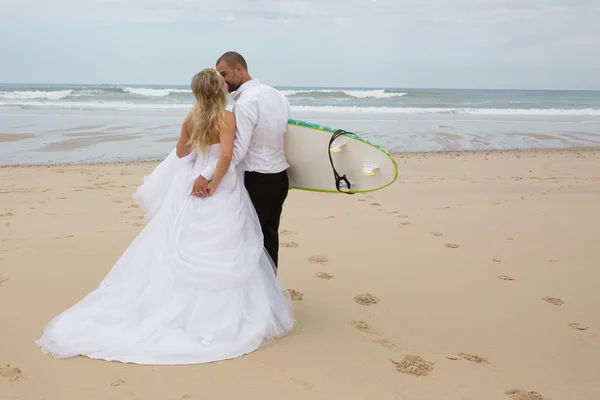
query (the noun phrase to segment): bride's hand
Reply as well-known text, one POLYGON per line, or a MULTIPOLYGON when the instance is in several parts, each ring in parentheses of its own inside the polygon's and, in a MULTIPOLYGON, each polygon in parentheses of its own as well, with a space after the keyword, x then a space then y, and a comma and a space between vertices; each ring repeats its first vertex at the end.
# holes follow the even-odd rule
POLYGON ((207 185, 206 191, 207 189, 207 196, 211 196, 216 190, 218 186, 218 184, 217 184, 212 181, 207 185))
POLYGON ((207 194, 207 186, 208 182, 201 174, 195 181, 192 190, 191 195, 198 197, 205 197, 207 194))

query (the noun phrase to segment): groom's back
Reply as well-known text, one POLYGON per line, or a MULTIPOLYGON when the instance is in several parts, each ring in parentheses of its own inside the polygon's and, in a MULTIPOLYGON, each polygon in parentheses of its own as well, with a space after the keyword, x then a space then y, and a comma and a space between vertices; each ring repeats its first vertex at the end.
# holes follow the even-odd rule
POLYGON ((243 162, 245 170, 266 173, 275 173, 283 171, 289 167, 285 158, 284 141, 284 136, 287 130, 288 121, 291 117, 291 110, 288 100, 281 92, 270 86, 261 83, 254 79, 243 84, 234 97, 236 101, 234 111, 238 120, 238 129, 251 129, 252 133, 248 151, 243 162))

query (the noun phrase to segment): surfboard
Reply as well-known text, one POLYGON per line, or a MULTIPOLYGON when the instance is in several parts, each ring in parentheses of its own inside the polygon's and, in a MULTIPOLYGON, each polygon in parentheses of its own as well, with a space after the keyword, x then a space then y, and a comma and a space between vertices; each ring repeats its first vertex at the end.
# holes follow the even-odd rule
POLYGON ((285 136, 285 152, 289 166, 288 173, 291 189, 330 193, 360 193, 371 192, 383 189, 391 185, 398 178, 398 170, 395 158, 386 150, 354 133, 345 131, 331 143, 330 142, 337 129, 304 121, 289 119, 288 124, 288 130, 285 136), (345 176, 351 185, 348 191, 343 182, 339 191, 336 185, 336 179, 332 163, 339 176, 345 176))

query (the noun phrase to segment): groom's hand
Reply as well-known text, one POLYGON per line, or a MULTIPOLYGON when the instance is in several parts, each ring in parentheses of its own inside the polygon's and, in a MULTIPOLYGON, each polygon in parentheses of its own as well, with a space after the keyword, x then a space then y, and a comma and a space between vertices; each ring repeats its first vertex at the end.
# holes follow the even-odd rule
POLYGON ((201 174, 195 181, 193 186, 191 195, 198 197, 206 197, 208 194, 207 188, 208 184, 208 182, 201 174))

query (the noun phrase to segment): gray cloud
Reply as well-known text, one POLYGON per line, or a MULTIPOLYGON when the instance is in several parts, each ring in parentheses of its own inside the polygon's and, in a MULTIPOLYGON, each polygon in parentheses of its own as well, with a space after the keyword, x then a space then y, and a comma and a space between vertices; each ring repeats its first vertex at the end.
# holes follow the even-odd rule
POLYGON ((282 0, 57 0, 50 2, 36 0, 4 1, 0 22, 0 50, 5 57, 0 66, 0 81, 11 82, 23 81, 38 82, 186 83, 194 72, 201 68, 214 65, 214 60, 225 51, 232 49, 242 52, 249 61, 252 73, 265 82, 281 85, 419 87, 600 88, 600 51, 600 1, 588 0, 282 0))

